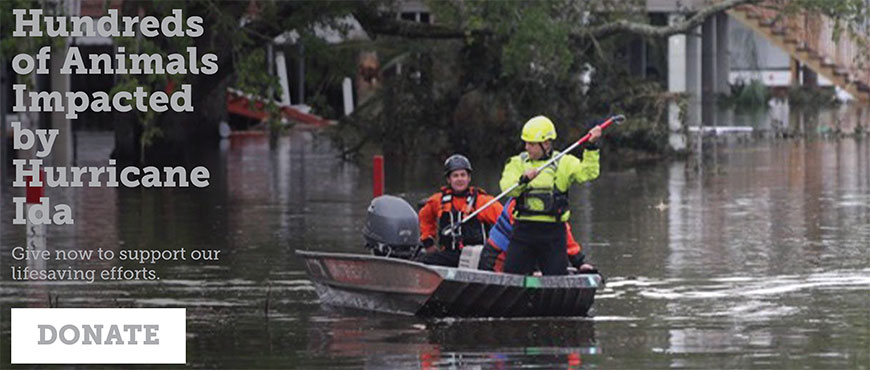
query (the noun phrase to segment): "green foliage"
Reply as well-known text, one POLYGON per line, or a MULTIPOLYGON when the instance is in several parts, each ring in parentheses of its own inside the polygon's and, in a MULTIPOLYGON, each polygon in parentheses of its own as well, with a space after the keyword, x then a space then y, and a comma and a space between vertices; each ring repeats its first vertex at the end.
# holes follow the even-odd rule
POLYGON ((783 6, 782 10, 787 13, 804 12, 821 14, 829 17, 851 21, 862 22, 870 13, 870 9, 864 0, 792 0, 785 2, 781 2, 777 5, 783 6))
MULTIPOLYGON (((205 34, 196 40, 188 37, 116 38, 115 44, 126 48, 126 53, 144 53, 166 55, 177 52, 184 53, 187 46, 196 46, 200 55, 210 52, 218 54, 221 71, 215 76, 209 77, 185 75, 117 75, 118 81, 111 92, 131 91, 140 85, 147 92, 164 90, 170 83, 176 85, 209 79, 222 80, 227 73, 233 77, 233 83, 246 93, 263 97, 271 97, 280 94, 280 88, 276 78, 268 73, 263 47, 278 35, 289 30, 296 30, 304 42, 315 39, 313 35, 318 26, 329 26, 340 30, 347 27, 336 21, 360 5, 352 2, 326 2, 234 1, 192 0, 139 1, 131 0, 122 2, 121 14, 144 14, 162 17, 171 14, 172 9, 181 9, 185 17, 196 15, 204 17, 205 34)), ((7 59, 19 53, 35 53, 38 48, 53 42, 62 47, 66 38, 10 38, 14 26, 14 16, 10 10, 20 8, 42 8, 46 15, 67 13, 61 3, 32 0, 5 0, 0 3, 0 50, 7 59)), ((158 123, 164 114, 153 112, 135 113, 135 119, 142 127, 140 140, 142 151, 163 136, 158 123)), ((266 108, 272 118, 277 117, 277 106, 268 98, 266 108)), ((225 94, 222 84, 207 84, 222 87, 215 90, 196 92, 202 94, 225 94)), ((380 2, 371 2, 376 7, 380 2)))
POLYGON ((7 0, 0 2, 0 35, 4 35, 0 40, 0 52, 7 60, 11 60, 14 56, 20 53, 26 53, 35 54, 38 49, 43 46, 50 45, 52 40, 44 33, 42 37, 12 37, 13 30, 15 29, 15 16, 12 11, 14 9, 31 9, 42 8, 41 3, 35 0, 7 0))
MULTIPOLYGON (((331 45, 316 34, 327 27, 342 32, 349 30, 345 16, 361 9, 373 13, 389 8, 393 1, 352 2, 338 1, 171 1, 124 1, 125 14, 136 14, 141 7, 146 14, 162 16, 174 8, 181 8, 186 16, 197 13, 205 18, 206 35, 199 39, 159 37, 115 40, 129 52, 169 54, 195 44, 201 53, 216 52, 223 62, 221 71, 229 73, 231 84, 249 94, 270 99, 281 92, 276 78, 268 73, 265 46, 280 34, 294 30, 301 48, 284 47, 286 56, 302 50, 306 65, 307 100, 319 114, 336 117, 328 98, 338 89, 344 77, 356 75, 359 51, 376 51, 381 60, 380 90, 372 99, 361 103, 353 117, 344 118, 333 136, 348 150, 370 141, 390 151, 442 154, 453 150, 498 157, 519 148, 517 133, 527 118, 544 113, 555 120, 561 139, 577 137, 588 120, 624 112, 630 120, 624 127, 608 132, 611 141, 656 151, 665 142, 667 109, 670 103, 684 104, 684 97, 666 93, 660 76, 646 79, 628 73, 627 39, 619 36, 597 40, 585 33, 589 28, 616 21, 648 22, 643 0, 459 1, 428 1, 438 26, 463 31, 466 37, 450 41, 378 36, 369 41, 354 41, 331 45), (589 92, 584 95, 580 77, 587 63, 596 69, 589 92), (395 73, 400 65, 403 73, 392 76, 385 72, 395 73)), ((851 30, 868 17, 865 0, 797 0, 787 3, 784 11, 811 10, 844 20, 851 30)), ((121 76, 114 92, 142 85, 148 92, 165 89, 170 81, 176 85, 189 81, 193 76, 127 76, 121 76)), ((749 84, 734 92, 733 105, 747 106, 763 104, 770 98, 764 85, 749 84)), ((10 35, 14 19, 10 9, 47 6, 45 1, 12 0, 0 2, 2 35, 10 35)), ((20 52, 33 52, 50 41, 41 39, 3 37, 0 48, 6 56, 20 52)), ((154 123, 160 114, 150 113, 137 116, 144 128, 141 140, 145 146, 162 136, 154 123)), ((270 103, 267 110, 276 118, 276 107, 270 103)), ((202 93, 223 94, 221 89, 202 93)))
POLYGON ((839 104, 839 102, 836 98, 835 91, 832 87, 810 87, 806 86, 802 87, 798 86, 789 87, 788 96, 789 104, 796 107, 811 107, 816 108, 833 107, 839 104))
MULTIPOLYGON (((661 152, 667 144, 667 107, 670 102, 683 103, 682 97, 667 94, 659 82, 629 75, 625 40, 615 38, 572 40, 570 31, 587 20, 591 6, 584 2, 553 1, 543 2, 480 2, 430 2, 439 25, 488 32, 472 33, 458 42, 434 41, 403 44, 401 39, 389 38, 395 50, 404 50, 403 75, 386 78, 377 101, 359 108, 353 116, 342 120, 333 133, 340 145, 349 152, 357 150, 362 142, 372 142, 387 152, 401 147, 400 154, 434 154, 442 157, 452 152, 461 152, 476 157, 501 157, 520 150, 522 146, 518 137, 521 126, 530 117, 542 114, 554 119, 559 135, 556 145, 562 147, 586 133, 586 124, 593 119, 624 112, 630 119, 627 128, 609 129, 610 150, 620 145, 661 152), (581 76, 587 63, 596 69, 588 93, 584 94, 581 76), (421 76, 417 83, 409 76, 415 73, 421 76)), ((636 18, 635 13, 623 12, 619 16, 636 18)))
MULTIPOLYGON (((15 26, 15 16, 12 11, 14 9, 35 9, 42 8, 42 3, 34 0, 9 0, 0 2, 0 35, 4 35, 0 39, 0 56, 7 61, 11 61, 16 55, 24 53, 34 55, 41 48, 45 46, 59 47, 64 45, 64 38, 59 38, 53 39, 49 37, 44 33, 39 37, 11 37, 15 26)), ((28 85, 32 85, 33 80, 27 76, 18 75, 14 78, 20 83, 24 83, 28 85)), ((60 11, 59 6, 50 11, 60 11)))
POLYGON ((786 15, 805 12, 809 14, 820 14, 837 21, 831 35, 831 40, 839 40, 842 33, 846 32, 850 39, 858 44, 865 59, 870 58, 870 39, 867 35, 869 31, 867 21, 870 17, 870 4, 865 0, 791 0, 777 4, 781 7, 782 13, 786 15))
POLYGON ((503 47, 502 56, 505 66, 504 73, 508 76, 515 76, 521 78, 534 78, 543 74, 550 75, 554 78, 565 78, 573 61, 573 55, 565 45, 569 45, 569 30, 568 25, 558 22, 553 22, 546 2, 536 2, 531 6, 521 10, 523 15, 517 23, 515 31, 503 47))
POLYGON ((235 87, 246 92, 265 92, 276 89, 280 92, 280 86, 274 78, 270 78, 264 66, 267 65, 265 49, 256 49, 251 52, 239 57, 236 68, 238 75, 235 82, 235 87))
MULTIPOLYGON (((235 87, 243 92, 260 97, 266 97, 262 110, 267 113, 267 120, 268 126, 272 129, 278 129, 280 126, 280 115, 279 108, 275 101, 274 97, 282 95, 282 89, 278 81, 278 79, 268 73, 268 69, 264 68, 267 64, 266 51, 261 48, 240 56, 236 63, 236 74, 235 87)), ((256 100, 249 100, 249 108, 253 111, 257 110, 256 100)))
MULTIPOLYGON (((432 134, 438 132, 438 128, 443 127, 445 115, 444 100, 434 95, 433 83, 431 79, 421 78, 411 72, 386 80, 378 96, 358 107, 353 116, 342 120, 341 125, 330 133, 340 146, 349 149, 347 154, 354 154, 359 147, 368 142, 381 143, 384 152, 390 155, 426 151, 427 147, 439 139, 432 134)), ((426 64, 427 55, 419 54, 406 59, 404 68, 411 69, 426 64)))
MULTIPOLYGON (((186 53, 185 48, 194 45, 191 39, 187 37, 159 38, 140 38, 118 37, 113 40, 117 47, 125 47, 125 54, 139 54, 160 55, 164 61, 170 53, 186 53)), ((171 84, 178 86, 186 81, 186 75, 136 74, 117 74, 117 84, 109 91, 112 96, 122 91, 133 92, 137 87, 141 87, 149 95, 155 91, 165 90, 171 84)), ((147 148, 165 134, 157 124, 160 113, 150 110, 143 112, 138 111, 134 113, 136 120, 141 126, 139 141, 139 161, 144 162, 147 148)), ((171 15, 172 9, 179 8, 183 10, 185 16, 190 16, 182 1, 167 1, 153 4, 153 8, 149 9, 149 14, 159 17, 171 15)))
POLYGON ((448 25, 464 27, 470 31, 483 29, 492 30, 493 34, 486 41, 470 37, 465 42, 470 45, 481 41, 499 43, 502 78, 536 79, 546 76, 554 78, 565 78, 574 60, 574 56, 570 49, 570 30, 574 24, 572 19, 560 19, 556 16, 563 10, 564 3, 557 1, 501 1, 447 2, 434 1, 429 3, 438 20, 448 25))
POLYGON ((739 110, 752 110, 766 108, 771 96, 769 88, 761 81, 753 79, 748 83, 741 82, 731 85, 731 94, 720 101, 726 106, 733 107, 739 110))
POLYGON ((683 112, 688 101, 684 95, 667 93, 663 87, 658 82, 640 80, 636 78, 625 77, 620 81, 614 81, 614 89, 602 89, 602 105, 609 103, 611 111, 604 111, 603 107, 591 110, 594 117, 604 117, 623 112, 627 117, 626 122, 608 133, 604 139, 607 146, 615 148, 630 148, 653 153, 663 153, 668 151, 668 110, 671 103, 675 103, 683 112))
MULTIPOLYGON (((735 108, 738 112, 756 111, 766 109, 770 100, 773 97, 769 87, 759 80, 753 80, 748 83, 740 83, 731 85, 731 94, 728 96, 720 97, 719 101, 723 106, 735 108)), ((834 88, 801 86, 793 86, 788 89, 787 96, 790 106, 798 108, 806 108, 816 109, 836 106, 838 102, 835 97, 834 88)))

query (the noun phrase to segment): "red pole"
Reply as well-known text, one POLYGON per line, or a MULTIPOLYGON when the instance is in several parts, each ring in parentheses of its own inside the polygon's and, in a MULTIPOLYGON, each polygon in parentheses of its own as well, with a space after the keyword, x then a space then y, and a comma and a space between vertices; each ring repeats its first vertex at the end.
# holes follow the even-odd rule
MULTIPOLYGON (((31 186, 31 181, 37 180, 31 176, 26 177, 26 204, 36 204, 40 203, 40 198, 45 196, 44 184, 38 187, 31 186)), ((44 173, 42 169, 40 169, 39 176, 39 180, 43 181, 44 177, 44 173)))
MULTIPOLYGON (((36 176, 28 176, 26 179, 26 205, 25 212, 28 216, 26 230, 26 242, 28 247, 38 250, 46 250, 46 224, 32 223, 30 217, 31 211, 31 207, 36 207, 41 204, 40 198, 45 197, 45 183, 43 182, 41 186, 32 186, 31 182, 37 179, 33 177, 38 177, 39 181, 44 181, 45 177, 45 172, 41 169, 36 176)), ((35 266, 42 266, 44 268, 44 261, 40 261, 42 265, 38 264, 35 266)))
POLYGON ((384 159, 382 155, 375 155, 373 158, 373 197, 377 197, 384 194, 384 159))

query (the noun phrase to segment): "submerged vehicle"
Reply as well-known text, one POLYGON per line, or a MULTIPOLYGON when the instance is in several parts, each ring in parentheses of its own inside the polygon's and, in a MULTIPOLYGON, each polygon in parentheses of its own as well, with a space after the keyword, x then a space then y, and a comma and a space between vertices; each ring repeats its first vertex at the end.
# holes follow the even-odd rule
POLYGON ((603 285, 600 274, 581 274, 561 276, 527 276, 492 272, 466 268, 454 268, 426 265, 409 260, 418 252, 419 231, 416 211, 406 202, 395 196, 385 195, 374 199, 369 207, 364 232, 366 243, 372 255, 315 252, 296 250, 297 254, 304 260, 308 275, 314 284, 321 302, 327 305, 381 312, 426 317, 513 317, 586 316, 593 303, 596 290, 603 285))

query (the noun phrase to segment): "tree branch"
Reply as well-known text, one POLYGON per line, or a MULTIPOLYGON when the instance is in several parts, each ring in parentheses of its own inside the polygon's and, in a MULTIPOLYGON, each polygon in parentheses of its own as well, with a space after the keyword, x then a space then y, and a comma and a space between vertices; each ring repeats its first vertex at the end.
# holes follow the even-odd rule
POLYGON ((435 24, 422 23, 400 20, 382 14, 371 6, 361 5, 353 13, 353 15, 364 29, 371 34, 385 35, 390 36, 398 36, 413 39, 457 39, 471 35, 488 34, 492 33, 487 30, 474 30, 454 29, 435 24))
MULTIPOLYGON (((725 0, 698 10, 694 15, 686 20, 672 25, 664 26, 654 26, 649 24, 632 22, 621 20, 595 27, 584 32, 589 35, 600 38, 616 33, 632 33, 644 36, 653 37, 667 37, 679 33, 683 33, 703 23, 706 18, 716 13, 744 4, 757 2, 760 0, 725 0)), ((582 37, 583 35, 574 35, 582 37)))
MULTIPOLYGON (((470 30, 449 28, 444 26, 399 20, 382 14, 372 7, 363 5, 356 8, 353 14, 367 32, 374 34, 397 36, 413 39, 455 39, 478 35, 492 35, 492 30, 470 30)), ((572 33, 573 38, 601 38, 618 33, 631 33, 651 37, 666 37, 674 34, 686 32, 690 29, 699 25, 708 17, 714 14, 744 4, 757 3, 761 0, 725 0, 700 9, 691 17, 681 22, 666 26, 655 26, 648 24, 621 20, 585 29, 572 33)))

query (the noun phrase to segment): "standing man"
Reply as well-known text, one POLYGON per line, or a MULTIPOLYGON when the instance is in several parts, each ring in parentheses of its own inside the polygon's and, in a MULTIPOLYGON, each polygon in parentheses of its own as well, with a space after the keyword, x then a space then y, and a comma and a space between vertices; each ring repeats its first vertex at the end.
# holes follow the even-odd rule
POLYGON ((445 235, 442 231, 453 229, 464 217, 494 198, 481 189, 470 186, 472 169, 470 161, 464 155, 454 154, 444 162, 444 174, 447 184, 429 198, 419 213, 419 220, 421 236, 421 243, 427 252, 419 257, 418 261, 429 264, 453 267, 458 267, 462 247, 466 245, 483 245, 487 239, 488 232, 504 208, 497 201, 479 213, 472 219, 455 228, 455 232, 445 235))
MULTIPOLYGON (((504 265, 504 273, 531 274, 537 265, 544 275, 567 275, 568 257, 566 250, 565 224, 570 216, 568 190, 573 183, 581 183, 595 179, 599 174, 599 150, 592 144, 585 148, 581 160, 568 153, 541 171, 535 170, 559 153, 553 150, 553 141, 557 137, 555 128, 551 120, 543 116, 536 116, 527 121, 523 128, 521 138, 525 143, 525 152, 510 158, 504 168, 500 184, 503 191, 519 181, 521 185, 507 195, 517 198, 514 213, 515 220, 504 265)), ((590 129, 589 143, 594 143, 601 135, 600 125, 590 129)))
MULTIPOLYGON (((509 197, 496 223, 491 230, 486 244, 481 254, 479 269, 497 272, 504 272, 504 264, 513 228, 514 220, 515 199, 509 197)), ((582 252, 582 246, 575 240, 571 231, 570 223, 565 222, 566 250, 569 262, 573 266, 581 273, 587 273, 597 270, 594 266, 585 262, 585 256, 582 252)))

